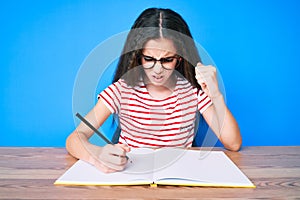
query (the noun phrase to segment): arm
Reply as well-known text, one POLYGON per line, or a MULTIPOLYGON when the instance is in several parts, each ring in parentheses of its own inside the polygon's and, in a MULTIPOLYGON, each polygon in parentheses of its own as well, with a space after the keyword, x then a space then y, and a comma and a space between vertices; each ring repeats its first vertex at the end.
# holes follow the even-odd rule
POLYGON ((216 75, 216 69, 211 66, 205 66, 198 62, 196 69, 196 78, 198 82, 201 86, 203 91, 210 97, 213 103, 205 112, 204 110, 203 116, 206 121, 218 138, 227 149, 234 151, 238 151, 240 148, 242 143, 242 139, 238 125, 234 117, 226 105, 223 96, 220 92, 218 86, 216 75))
MULTIPOLYGON (((87 126, 81 122, 75 130, 71 133, 67 139, 66 143, 66 147, 69 153, 73 156, 79 159, 86 161, 95 166, 102 171, 107 173, 116 171, 123 170, 127 162, 125 155, 130 149, 125 145, 108 145, 101 147, 94 145, 89 142, 89 138, 93 135, 93 131, 87 126)), ((108 118, 111 113, 102 101, 101 98, 92 110, 85 117, 94 127, 98 129, 104 122, 108 118)))
POLYGON ((212 98, 213 103, 205 112, 204 110, 203 116, 206 121, 218 138, 221 141, 225 148, 226 148, 233 151, 237 151, 240 149, 242 141, 239 128, 237 123, 231 112, 230 112, 225 103, 222 95, 219 96, 214 98, 212 98))

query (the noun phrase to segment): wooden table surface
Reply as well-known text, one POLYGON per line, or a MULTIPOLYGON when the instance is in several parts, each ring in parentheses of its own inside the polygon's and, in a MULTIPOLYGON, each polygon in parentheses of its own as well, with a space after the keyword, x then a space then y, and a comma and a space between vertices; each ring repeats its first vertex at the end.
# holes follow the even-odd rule
POLYGON ((20 148, 0 147, 0 199, 227 199, 252 199, 256 198, 269 199, 300 199, 300 147, 245 147, 239 152, 224 151, 233 161, 249 178, 256 186, 256 188, 223 188, 201 187, 161 186, 154 188, 147 186, 53 186, 54 181, 68 169, 76 160, 68 154, 64 148, 20 148))

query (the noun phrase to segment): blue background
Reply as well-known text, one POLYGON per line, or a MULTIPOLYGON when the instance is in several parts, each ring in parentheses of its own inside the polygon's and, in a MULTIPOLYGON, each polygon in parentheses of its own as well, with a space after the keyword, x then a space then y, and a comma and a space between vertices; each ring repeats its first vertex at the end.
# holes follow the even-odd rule
POLYGON ((66 138, 75 127, 74 116, 72 109, 72 98, 74 82, 81 65, 90 52, 99 44, 108 38, 123 31, 128 31, 136 18, 145 8, 154 7, 170 8, 180 13, 187 22, 196 41, 203 46, 217 65, 225 85, 227 104, 238 121, 243 137, 243 146, 258 145, 300 145, 300 132, 298 127, 300 120, 298 116, 300 109, 298 105, 300 101, 299 86, 300 64, 299 60, 300 44, 300 19, 298 1, 290 0, 281 1, 277 0, 270 1, 246 0, 242 1, 228 0, 194 1, 153 1, 145 0, 123 1, 64 1, 60 0, 38 1, 13 1, 2 1, 0 9, 0 57, 1 61, 0 74, 0 86, 1 90, 0 107, 1 113, 0 118, 1 131, 0 146, 64 146, 66 138))

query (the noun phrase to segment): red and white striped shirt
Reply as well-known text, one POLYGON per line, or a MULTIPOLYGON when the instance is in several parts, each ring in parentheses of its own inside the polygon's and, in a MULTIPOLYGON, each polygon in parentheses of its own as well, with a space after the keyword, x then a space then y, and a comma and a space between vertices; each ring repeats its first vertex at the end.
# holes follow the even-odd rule
POLYGON ((119 143, 127 144, 132 147, 190 147, 193 141, 196 112, 198 110, 202 113, 212 104, 211 99, 202 91, 195 88, 185 79, 178 77, 174 91, 170 96, 164 99, 154 99, 149 93, 144 83, 141 81, 139 86, 132 87, 127 85, 125 81, 121 79, 111 85, 99 94, 99 96, 110 111, 119 115, 119 118, 121 130, 119 141, 119 143))

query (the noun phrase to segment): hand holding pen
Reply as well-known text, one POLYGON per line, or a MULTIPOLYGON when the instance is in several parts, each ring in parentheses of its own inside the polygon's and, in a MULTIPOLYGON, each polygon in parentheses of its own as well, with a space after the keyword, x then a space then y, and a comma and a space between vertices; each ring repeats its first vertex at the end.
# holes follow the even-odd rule
POLYGON ((128 156, 127 158, 126 153, 130 151, 130 147, 124 144, 115 144, 115 145, 108 139, 99 131, 83 117, 78 113, 75 115, 85 124, 90 128, 108 144, 106 145, 99 150, 98 155, 98 161, 100 161, 106 168, 103 169, 103 167, 99 167, 102 171, 107 173, 116 171, 120 171, 124 169, 128 160, 128 156))

